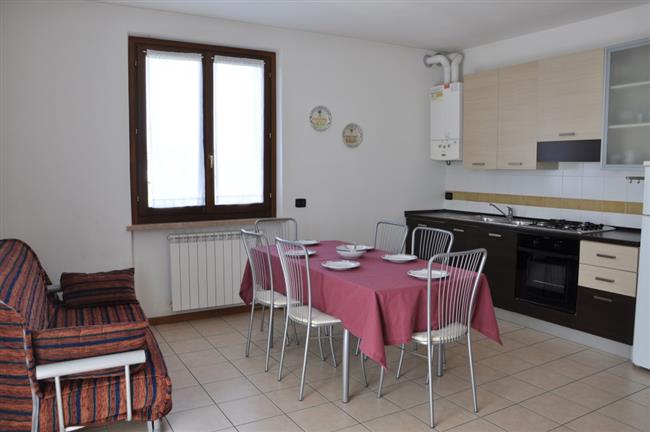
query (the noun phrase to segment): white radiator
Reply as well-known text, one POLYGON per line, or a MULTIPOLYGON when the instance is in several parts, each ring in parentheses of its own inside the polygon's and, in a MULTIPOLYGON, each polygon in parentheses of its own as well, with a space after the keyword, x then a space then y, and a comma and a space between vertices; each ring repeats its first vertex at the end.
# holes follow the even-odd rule
POLYGON ((179 311, 224 306, 239 305, 243 303, 239 296, 240 285, 247 260, 245 250, 241 242, 241 236, 239 231, 233 232, 213 232, 182 234, 172 234, 168 236, 170 255, 172 302, 172 311, 179 311))

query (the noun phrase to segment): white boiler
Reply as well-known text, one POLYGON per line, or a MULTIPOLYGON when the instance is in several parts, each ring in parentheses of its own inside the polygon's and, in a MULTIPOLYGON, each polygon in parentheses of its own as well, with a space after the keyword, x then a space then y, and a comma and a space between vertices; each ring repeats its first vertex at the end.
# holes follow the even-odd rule
POLYGON ((453 82, 451 83, 438 85, 431 88, 430 95, 430 129, 431 135, 430 152, 430 156, 432 160, 449 161, 461 159, 462 149, 462 91, 463 87, 461 82, 453 82))

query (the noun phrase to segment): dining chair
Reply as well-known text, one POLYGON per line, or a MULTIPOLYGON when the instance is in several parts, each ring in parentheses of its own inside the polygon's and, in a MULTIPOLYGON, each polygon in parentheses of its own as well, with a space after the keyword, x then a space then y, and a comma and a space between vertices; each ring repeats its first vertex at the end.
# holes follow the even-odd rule
MULTIPOLYGON (((428 263, 427 294, 427 325, 425 331, 412 333, 411 340, 417 344, 427 346, 426 356, 415 352, 411 354, 427 359, 428 376, 427 380, 429 401, 429 426, 434 429, 433 370, 433 348, 438 347, 438 371, 442 365, 441 348, 444 344, 459 341, 466 338, 474 412, 478 412, 478 407, 471 338, 471 325, 479 280, 485 264, 488 252, 484 249, 476 249, 468 251, 438 254, 430 258, 428 263), (438 280, 436 292, 432 293, 432 270, 440 271, 444 276, 438 280), (437 297, 432 301, 433 296, 437 297)), ((380 377, 378 396, 381 397, 383 379, 383 368, 380 377)))
MULTIPOLYGON (((246 344, 245 356, 249 357, 252 330, 256 305, 269 308, 269 320, 266 352, 265 369, 268 373, 270 350, 272 346, 274 311, 277 309, 285 309, 287 304, 287 297, 280 293, 275 292, 271 268, 269 244, 264 236, 260 233, 241 229, 241 237, 246 253, 250 267, 252 278, 253 294, 251 302, 251 312, 246 344)), ((264 321, 264 314, 262 311, 262 321, 264 321)))
POLYGON ((408 227, 405 225, 392 222, 381 221, 377 223, 375 231, 374 248, 391 253, 400 253, 403 251, 405 242, 408 234, 408 227))
POLYGON ((328 335, 333 365, 337 366, 333 343, 333 325, 341 324, 341 320, 325 313, 312 306, 311 278, 309 268, 309 257, 305 246, 297 242, 276 238, 276 245, 279 255, 285 283, 286 292, 288 297, 284 326, 283 340, 278 375, 278 381, 282 380, 282 374, 289 322, 305 326, 306 332, 303 361, 299 394, 299 401, 303 401, 305 376, 309 351, 309 343, 312 328, 316 328, 318 332, 316 336, 318 340, 322 359, 321 328, 325 327, 328 331, 328 335))

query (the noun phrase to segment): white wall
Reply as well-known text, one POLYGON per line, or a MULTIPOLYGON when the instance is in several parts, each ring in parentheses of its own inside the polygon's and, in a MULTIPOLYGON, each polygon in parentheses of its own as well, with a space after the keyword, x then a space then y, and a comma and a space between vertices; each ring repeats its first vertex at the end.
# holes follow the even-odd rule
MULTIPOLYGON (((531 61, 558 55, 609 46, 650 36, 650 4, 552 29, 480 46, 465 50, 464 72, 468 73, 531 61)), ((558 171, 479 171, 465 170, 460 164, 456 163, 446 169, 445 181, 447 190, 452 190, 592 199, 641 202, 643 185, 626 183, 625 177, 629 175, 641 175, 641 170, 603 170, 598 163, 562 163, 558 171)), ((623 226, 640 227, 640 216, 526 207, 519 206, 519 214, 536 217, 550 217, 582 219, 623 226)), ((488 211, 486 204, 445 201, 445 207, 453 209, 488 211)))
POLYGON ((130 224, 127 62, 127 36, 138 35, 271 50, 278 52, 279 163, 280 167, 278 213, 298 218, 301 236, 368 241, 377 218, 401 219, 405 209, 439 207, 445 169, 428 158, 428 88, 436 81, 431 70, 422 66, 424 51, 346 38, 292 31, 215 19, 88 2, 73 3, 15 2, 0 4, 1 73, 0 198, 0 235, 25 239, 36 249, 54 280, 63 271, 92 271, 136 265, 138 295, 149 316, 169 314, 170 290, 166 231, 127 233, 126 226, 130 224), (310 109, 319 103, 330 107, 334 120, 331 129, 323 133, 313 132, 307 120, 310 109), (339 138, 344 124, 354 121, 362 126, 365 140, 358 149, 347 149, 339 138), (294 209, 295 197, 308 198, 307 209, 294 209))

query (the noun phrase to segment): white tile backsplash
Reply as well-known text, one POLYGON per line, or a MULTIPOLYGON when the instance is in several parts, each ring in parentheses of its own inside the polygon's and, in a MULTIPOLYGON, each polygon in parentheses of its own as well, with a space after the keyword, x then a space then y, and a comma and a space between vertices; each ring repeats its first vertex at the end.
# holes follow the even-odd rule
MULTIPOLYGON (((466 170, 458 161, 446 167, 445 186, 448 191, 459 191, 493 193, 542 196, 598 200, 642 202, 644 184, 630 183, 625 180, 626 176, 643 175, 643 169, 629 169, 623 170, 603 169, 599 163, 580 163, 574 162, 560 163, 557 170, 515 171, 517 170, 480 171, 466 170)), ((639 228, 641 223, 641 216, 633 215, 575 210, 517 206, 517 214, 522 217, 559 218, 584 220, 618 226, 625 226, 639 228)), ((493 209, 487 208, 488 204, 458 201, 445 201, 445 208, 460 210, 493 213, 493 209)))

